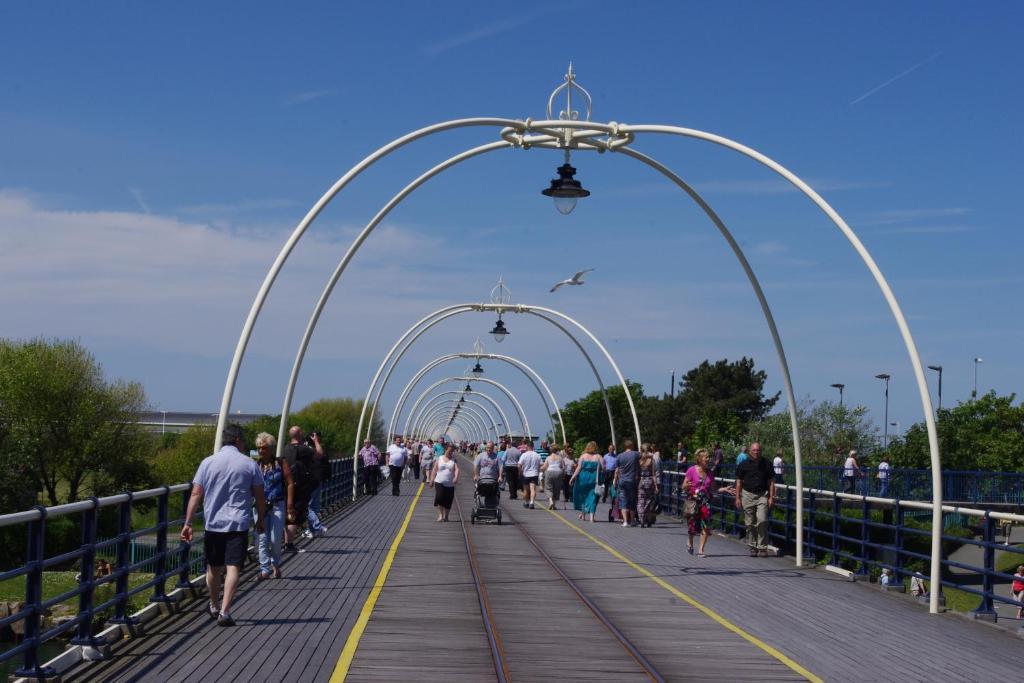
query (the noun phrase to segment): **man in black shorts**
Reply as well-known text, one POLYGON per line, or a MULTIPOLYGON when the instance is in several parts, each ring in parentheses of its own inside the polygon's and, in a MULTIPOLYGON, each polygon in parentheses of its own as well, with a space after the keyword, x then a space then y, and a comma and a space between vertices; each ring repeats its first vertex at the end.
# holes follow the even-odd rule
POLYGON ((204 505, 204 549, 207 565, 207 585, 210 598, 209 614, 221 626, 235 626, 230 609, 247 549, 253 502, 257 508, 256 528, 261 534, 264 530, 265 505, 263 476, 256 462, 244 453, 245 447, 242 429, 237 425, 228 425, 222 432, 222 449, 202 461, 193 480, 193 485, 181 534, 181 541, 191 543, 193 538, 192 519, 200 502, 204 505), (222 577, 224 582, 223 598, 218 609, 217 603, 222 577))

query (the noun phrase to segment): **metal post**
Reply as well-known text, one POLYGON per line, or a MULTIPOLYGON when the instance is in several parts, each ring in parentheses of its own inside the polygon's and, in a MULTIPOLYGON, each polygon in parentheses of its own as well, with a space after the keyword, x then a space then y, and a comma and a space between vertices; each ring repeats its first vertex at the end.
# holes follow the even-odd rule
POLYGON ((865 492, 862 496, 862 516, 860 546, 860 558, 861 556, 860 568, 856 574, 866 576, 870 574, 868 566, 868 556, 869 550, 868 546, 869 538, 869 521, 871 512, 870 503, 865 492))
POLYGON ((791 528, 793 525, 793 513, 794 493, 792 488, 786 488, 786 495, 785 521, 784 532, 784 546, 788 546, 793 538, 793 534, 791 534, 791 528))
POLYGON ((157 502, 158 510, 156 554, 154 572, 157 581, 155 585, 153 594, 150 598, 150 602, 160 602, 168 604, 174 601, 165 594, 166 576, 167 536, 169 521, 169 506, 170 486, 164 485, 164 493, 160 495, 157 502))
MULTIPOLYGON (((808 491, 808 505, 806 506, 808 518, 805 527, 804 552, 804 556, 807 560, 814 561, 815 557, 815 550, 813 546, 816 542, 816 529, 815 525, 816 511, 816 498, 814 490, 808 491)), ((799 494, 803 496, 803 491, 799 494)))
POLYGON ((841 511, 841 499, 835 493, 832 497, 833 502, 832 529, 832 539, 831 563, 835 566, 840 566, 839 549, 839 537, 841 529, 840 519, 841 511))
MULTIPOLYGON (((189 578, 190 574, 191 556, 191 543, 180 541, 179 549, 180 555, 179 576, 176 588, 188 590, 190 594, 194 597, 195 593, 189 578)), ((183 497, 182 502, 182 518, 183 520, 187 512, 187 507, 191 492, 191 488, 182 492, 183 497)))
POLYGON ((79 585, 87 587, 79 596, 79 614, 82 618, 75 637, 70 640, 71 644, 95 650, 90 653, 89 659, 105 658, 110 652, 105 642, 95 637, 92 632, 95 583, 94 567, 95 563, 97 528, 99 501, 95 496, 88 499, 93 503, 93 507, 83 512, 81 536, 84 551, 81 560, 79 585))
POLYGON ((132 526, 132 506, 133 496, 132 492, 126 492, 127 499, 119 505, 119 529, 117 549, 117 566, 116 593, 118 601, 115 606, 115 616, 109 621, 112 623, 130 625, 136 621, 127 615, 127 609, 130 567, 132 563, 131 553, 133 540, 131 536, 132 526))
POLYGON ((993 601, 995 562, 995 521, 990 515, 990 511, 986 509, 984 517, 983 537, 984 565, 982 576, 982 589, 983 593, 980 605, 971 613, 974 618, 992 621, 996 621, 997 614, 994 608, 993 601))
POLYGON ((23 642, 29 644, 24 654, 23 667, 15 672, 15 676, 36 679, 44 679, 57 675, 52 668, 41 666, 38 660, 38 651, 41 621, 42 579, 46 518, 47 512, 44 506, 35 506, 41 517, 37 520, 27 524, 27 549, 25 606, 33 611, 24 619, 24 631, 23 642))
POLYGON ((904 537, 905 509, 901 504, 899 498, 894 501, 895 513, 894 539, 893 543, 895 554, 893 572, 893 582, 902 586, 904 573, 903 548, 904 537))

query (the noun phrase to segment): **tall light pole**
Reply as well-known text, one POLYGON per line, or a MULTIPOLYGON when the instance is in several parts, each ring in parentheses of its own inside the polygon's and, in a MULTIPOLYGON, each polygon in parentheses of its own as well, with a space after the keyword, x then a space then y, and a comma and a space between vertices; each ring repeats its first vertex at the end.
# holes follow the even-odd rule
POLYGON ((674 399, 675 393, 675 371, 673 370, 671 374, 670 395, 671 398, 674 399))
POLYGON ((937 372, 938 376, 938 406, 937 411, 941 411, 942 403, 942 381, 943 367, 940 365, 929 365, 928 368, 929 369, 937 372))
POLYGON ((973 358, 974 364, 974 387, 972 393, 972 399, 976 399, 977 395, 977 387, 978 365, 983 362, 983 358, 978 357, 973 358))
POLYGON ((891 376, 886 373, 881 373, 875 376, 875 378, 885 381, 885 410, 883 444, 883 448, 887 450, 888 440, 888 431, 889 423, 888 418, 889 396, 889 383, 891 376))
POLYGON ((843 392, 846 384, 840 383, 833 383, 830 387, 838 389, 839 393, 839 404, 842 408, 843 402, 843 392))

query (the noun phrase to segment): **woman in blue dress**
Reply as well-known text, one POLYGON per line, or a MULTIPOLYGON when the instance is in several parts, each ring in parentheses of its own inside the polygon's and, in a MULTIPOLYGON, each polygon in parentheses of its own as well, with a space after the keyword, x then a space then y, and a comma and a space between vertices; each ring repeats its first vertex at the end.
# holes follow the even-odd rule
POLYGON ((589 521, 594 523, 598 497, 596 490, 596 484, 600 480, 601 468, 601 457, 597 452, 597 442, 591 441, 586 445, 584 453, 580 457, 570 482, 573 487, 573 499, 574 509, 579 511, 579 519, 583 520, 585 515, 589 516, 589 521))

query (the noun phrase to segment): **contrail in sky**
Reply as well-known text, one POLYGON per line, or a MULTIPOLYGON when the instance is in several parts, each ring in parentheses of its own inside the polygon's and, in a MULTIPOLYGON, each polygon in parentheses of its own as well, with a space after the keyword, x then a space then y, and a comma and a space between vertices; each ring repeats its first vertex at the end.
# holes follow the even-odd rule
POLYGON ((850 105, 855 105, 910 74, 941 56, 943 53, 940 51, 917 63, 904 71, 872 89, 850 102, 850 105))

